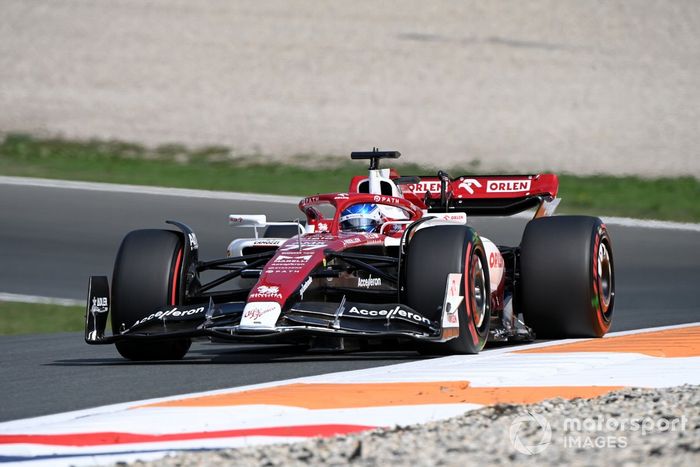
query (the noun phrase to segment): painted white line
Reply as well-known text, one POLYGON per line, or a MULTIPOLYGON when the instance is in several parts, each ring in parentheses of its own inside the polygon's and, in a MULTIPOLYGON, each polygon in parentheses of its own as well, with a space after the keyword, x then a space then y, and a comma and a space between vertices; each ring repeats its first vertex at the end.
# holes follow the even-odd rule
MULTIPOLYGON (((105 183, 59 180, 23 177, 0 176, 0 184, 8 185, 81 190, 137 194, 224 200, 264 202, 297 205, 303 196, 292 196, 272 195, 206 190, 188 189, 105 183)), ((648 219, 639 219, 623 217, 604 217, 603 220, 606 224, 630 227, 689 231, 700 232, 700 224, 676 222, 648 219)), ((532 218, 532 212, 525 212, 511 216, 518 218, 532 218)))
POLYGON ((658 229, 677 230, 700 232, 700 224, 674 222, 657 220, 652 220, 638 219, 623 217, 603 217, 602 219, 606 224, 613 225, 617 225, 627 227, 632 227, 658 229))
MULTIPOLYGON (((684 231, 700 232, 700 224, 696 223, 688 223, 647 219, 638 219, 625 217, 605 216, 600 218, 605 224, 626 227, 657 229, 684 231)), ((532 219, 534 215, 534 211, 526 211, 509 216, 513 218, 532 219)))
MULTIPOLYGON (((700 326, 700 320, 695 322, 685 323, 673 325, 668 325, 655 327, 635 329, 623 331, 619 331, 608 333, 602 337, 605 339, 613 337, 652 332, 663 331, 669 330, 686 328, 691 327, 700 326)), ((555 343, 563 343, 563 341, 549 341, 555 343)), ((585 340, 589 340, 587 339, 573 339, 576 341, 585 340)))
POLYGON ((81 300, 62 298, 58 298, 41 296, 7 293, 0 292, 0 301, 19 302, 24 303, 45 304, 65 306, 81 306, 85 305, 85 301, 81 300))
POLYGON ((80 190, 107 192, 135 194, 142 194, 163 196, 210 199, 244 201, 263 202, 283 204, 297 204, 304 197, 300 196, 286 196, 204 190, 174 188, 119 184, 60 180, 4 176, 0 176, 0 184, 8 185, 80 190))

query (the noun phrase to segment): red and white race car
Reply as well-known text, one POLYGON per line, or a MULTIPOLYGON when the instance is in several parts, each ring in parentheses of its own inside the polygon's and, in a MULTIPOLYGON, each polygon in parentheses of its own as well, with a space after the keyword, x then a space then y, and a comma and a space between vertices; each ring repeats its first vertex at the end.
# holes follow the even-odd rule
POLYGON ((558 178, 551 174, 512 176, 464 176, 453 178, 441 171, 435 176, 399 176, 394 170, 378 168, 381 160, 399 158, 398 151, 353 152, 351 158, 370 160, 369 175, 353 177, 347 192, 309 196, 298 203, 306 222, 268 222, 265 215, 229 215, 230 225, 251 229, 251 237, 232 240, 225 258, 200 261, 196 234, 182 222, 168 221, 178 230, 135 230, 123 239, 116 259, 110 288, 106 276, 93 276, 90 280, 86 317, 85 341, 90 344, 115 344, 121 355, 130 360, 180 359, 186 354, 194 337, 241 342, 296 343, 312 347, 347 349, 374 342, 414 342, 420 351, 445 353, 478 353, 488 341, 533 340, 535 335, 552 338, 602 336, 610 328, 615 296, 611 240, 601 219, 584 216, 550 216, 557 204, 558 178), (526 225, 520 246, 498 246, 469 227, 467 216, 510 215, 533 208, 535 217, 526 225), (199 275, 205 271, 221 271, 219 278, 204 283, 199 275), (104 335, 109 315, 113 335, 104 335))

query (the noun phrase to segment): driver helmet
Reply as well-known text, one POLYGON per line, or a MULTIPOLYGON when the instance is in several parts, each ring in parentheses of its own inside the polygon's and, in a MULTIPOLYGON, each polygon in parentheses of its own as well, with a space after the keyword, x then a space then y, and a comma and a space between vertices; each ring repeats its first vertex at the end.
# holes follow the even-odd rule
POLYGON ((383 219, 379 207, 375 204, 364 203, 366 204, 357 204, 350 206, 342 211, 339 221, 341 231, 362 232, 374 232, 382 223, 383 219))

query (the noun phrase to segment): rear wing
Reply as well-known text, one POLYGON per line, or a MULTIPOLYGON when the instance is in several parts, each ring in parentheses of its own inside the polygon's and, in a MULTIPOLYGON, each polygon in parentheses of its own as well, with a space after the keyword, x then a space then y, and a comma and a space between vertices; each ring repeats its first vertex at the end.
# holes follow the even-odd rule
MULTIPOLYGON (((428 212, 464 212, 470 215, 481 216, 509 216, 530 209, 537 209, 536 216, 550 215, 558 203, 556 199, 559 185, 558 178, 555 174, 517 175, 482 175, 476 176, 466 175, 454 178, 441 171, 435 176, 399 176, 394 171, 391 175, 391 179, 401 190, 405 198, 428 212)), ((363 177, 353 177, 349 191, 356 191, 363 177)))
MULTIPOLYGON (((546 209, 546 204, 554 201, 558 192, 558 177, 553 174, 523 175, 462 176, 452 179, 442 171, 437 176, 425 177, 400 177, 396 180, 406 199, 421 205, 430 212, 459 211, 474 215, 511 215, 531 208, 546 209)), ((537 213, 546 216, 545 212, 537 213)))

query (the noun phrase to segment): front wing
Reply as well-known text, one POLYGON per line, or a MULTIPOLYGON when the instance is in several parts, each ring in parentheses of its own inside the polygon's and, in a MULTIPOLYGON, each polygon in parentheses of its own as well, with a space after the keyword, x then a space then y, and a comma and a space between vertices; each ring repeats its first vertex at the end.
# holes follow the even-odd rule
POLYGON ((105 335, 107 319, 109 312, 109 292, 107 278, 103 276, 92 276, 90 282, 86 317, 85 340, 88 344, 105 344, 133 340, 160 340, 187 337, 207 337, 236 342, 248 342, 252 341, 273 343, 298 342, 316 336, 368 339, 373 338, 403 338, 420 341, 443 342, 456 337, 458 333, 452 328, 446 328, 441 324, 449 321, 445 315, 440 322, 432 321, 417 311, 403 304, 397 303, 375 304, 343 301, 339 303, 302 301, 287 307, 274 326, 254 328, 240 325, 246 302, 215 303, 212 299, 207 303, 162 307, 132 325, 117 330, 110 336, 105 335))

